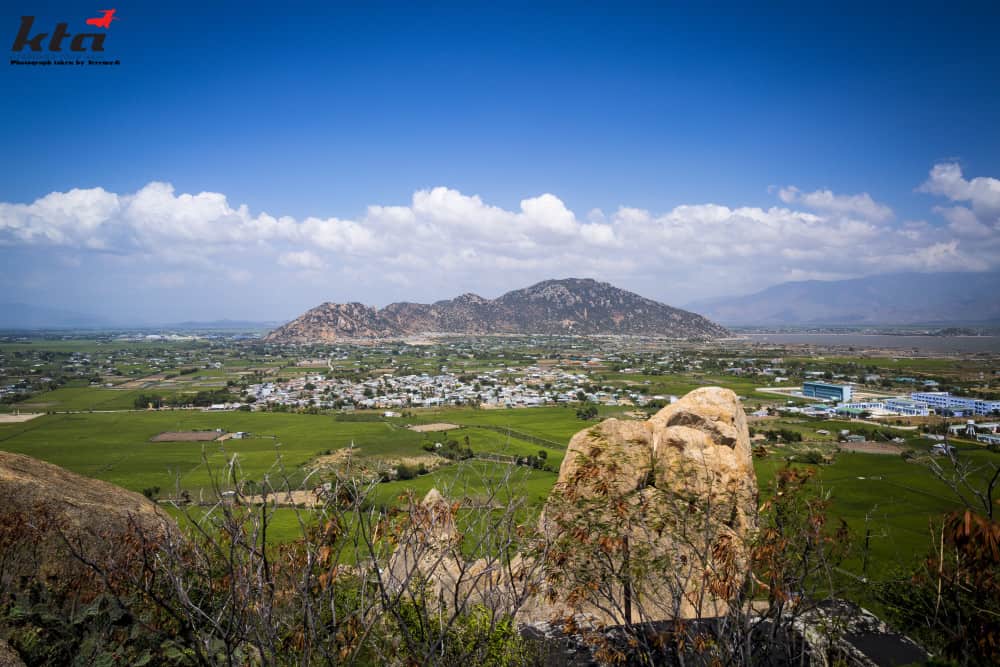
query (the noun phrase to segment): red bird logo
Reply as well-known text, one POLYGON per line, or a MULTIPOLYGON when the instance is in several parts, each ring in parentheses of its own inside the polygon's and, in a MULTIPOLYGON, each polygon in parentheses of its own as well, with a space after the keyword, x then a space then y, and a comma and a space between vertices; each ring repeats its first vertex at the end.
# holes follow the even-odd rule
POLYGON ((112 20, 118 20, 114 18, 115 9, 109 10, 99 10, 104 13, 102 17, 90 18, 86 20, 86 24, 109 29, 112 20))

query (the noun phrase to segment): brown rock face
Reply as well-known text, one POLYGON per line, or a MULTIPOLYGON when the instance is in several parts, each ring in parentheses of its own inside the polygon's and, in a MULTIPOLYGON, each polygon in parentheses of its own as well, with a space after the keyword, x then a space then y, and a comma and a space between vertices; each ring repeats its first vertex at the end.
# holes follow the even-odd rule
POLYGON ((177 528, 173 520, 153 503, 141 495, 105 482, 77 475, 57 466, 27 456, 0 451, 0 552, 4 555, 0 586, 18 587, 21 581, 44 581, 53 585, 69 585, 75 581, 96 579, 93 572, 72 555, 74 551, 101 566, 109 566, 127 559, 136 546, 140 535, 153 539, 177 528))
POLYGON ((604 334, 706 339, 729 335, 725 329, 697 314, 672 307, 595 280, 570 278, 544 281, 526 288, 512 291, 492 300, 471 293, 429 304, 402 302, 377 309, 357 303, 338 304, 324 303, 268 334, 265 341, 280 343, 310 343, 357 339, 395 338, 430 333, 473 334, 494 333, 517 334, 604 334))
POLYGON ((748 573, 744 546, 757 524, 757 490, 745 414, 734 392, 714 387, 695 390, 643 423, 609 419, 572 437, 556 486, 546 505, 541 527, 552 545, 547 558, 545 593, 523 611, 521 617, 531 620, 545 616, 583 614, 598 622, 616 623, 724 615, 728 599, 739 589, 748 573))

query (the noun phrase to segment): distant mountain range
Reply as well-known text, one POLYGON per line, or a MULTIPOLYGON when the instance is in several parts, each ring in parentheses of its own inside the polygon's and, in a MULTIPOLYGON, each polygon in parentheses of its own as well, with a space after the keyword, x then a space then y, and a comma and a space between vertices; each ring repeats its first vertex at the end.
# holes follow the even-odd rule
POLYGON ((429 304, 401 302, 378 309, 358 303, 323 303, 267 335, 266 340, 273 342, 298 343, 327 342, 349 339, 393 338, 425 333, 485 334, 617 334, 687 338, 713 338, 729 335, 725 329, 697 314, 669 306, 595 280, 570 278, 544 281, 527 288, 509 292, 493 300, 470 294, 429 304))
POLYGON ((1000 324, 1000 272, 979 273, 951 272, 947 273, 900 273, 837 281, 804 281, 783 283, 746 296, 720 298, 689 303, 687 307, 725 325, 841 325, 845 326, 877 324, 1000 324))
POLYGON ((5 303, 0 305, 0 330, 22 330, 51 328, 55 329, 74 328, 100 328, 109 324, 100 318, 57 308, 21 303, 5 303))
POLYGON ((187 330, 256 330, 260 329, 267 330, 274 328, 281 321, 262 321, 219 319, 221 320, 201 321, 185 321, 171 324, 161 325, 162 328, 171 328, 187 330))
POLYGON ((18 331, 27 330, 95 329, 100 330, 123 329, 164 329, 187 330, 269 330, 281 322, 238 320, 190 321, 157 324, 137 322, 115 322, 103 318, 62 309, 23 303, 0 303, 0 330, 18 331))

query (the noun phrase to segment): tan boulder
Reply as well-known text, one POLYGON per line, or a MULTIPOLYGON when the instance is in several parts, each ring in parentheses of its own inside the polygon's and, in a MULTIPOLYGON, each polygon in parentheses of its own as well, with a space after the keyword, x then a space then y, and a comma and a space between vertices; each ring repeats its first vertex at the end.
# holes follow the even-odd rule
POLYGON ((154 503, 143 496, 106 482, 78 475, 62 468, 27 456, 0 451, 0 552, 5 555, 0 585, 8 585, 14 590, 31 581, 43 581, 53 586, 74 585, 89 581, 96 583, 100 580, 81 558, 103 567, 119 565, 136 554, 143 539, 155 540, 177 527, 174 521, 154 503))
POLYGON ((521 603, 537 568, 535 561, 518 554, 497 553, 471 560, 462 552, 463 537, 455 527, 455 514, 459 504, 450 502, 433 487, 420 502, 412 505, 396 532, 397 547, 392 554, 384 574, 386 587, 392 594, 405 598, 421 589, 430 608, 455 610, 480 605, 511 614, 521 603))
POLYGON ((728 610, 727 600, 740 587, 747 574, 745 543, 757 526, 757 490, 745 414, 734 392, 711 386, 693 391, 644 422, 609 419, 576 434, 570 442, 556 485, 545 506, 541 525, 548 544, 543 592, 522 610, 521 620, 539 620, 544 617, 582 615, 599 624, 719 616, 728 610))
POLYGON ((25 664, 18 654, 13 649, 4 639, 0 638, 0 667, 25 667, 25 664))

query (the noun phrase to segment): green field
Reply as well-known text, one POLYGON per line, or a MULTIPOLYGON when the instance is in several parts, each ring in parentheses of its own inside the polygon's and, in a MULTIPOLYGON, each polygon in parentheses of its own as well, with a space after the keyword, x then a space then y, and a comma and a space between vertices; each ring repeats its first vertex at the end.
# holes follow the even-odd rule
MULTIPOLYGON (((259 481, 268 473, 274 485, 286 474, 293 485, 300 484, 305 474, 303 465, 319 454, 354 444, 362 456, 384 458, 427 455, 422 445, 442 440, 444 433, 421 434, 389 422, 340 422, 330 416, 277 413, 213 412, 180 410, 151 412, 89 413, 46 415, 25 423, 0 425, 0 449, 27 454, 133 490, 159 486, 166 494, 177 485, 193 494, 208 493, 211 482, 210 469, 220 470, 235 456, 244 477, 259 481), (206 430, 249 431, 253 438, 220 442, 149 442, 152 437, 164 431, 206 430)), ((461 440, 468 434, 472 450, 482 453, 527 456, 539 452, 540 446, 485 429, 464 428, 448 434, 461 440)), ((546 448, 555 467, 561 462, 561 449, 546 448)))
MULTIPOLYGON (((419 423, 443 422, 464 425, 483 425, 503 428, 507 428, 557 443, 564 447, 572 435, 587 425, 576 416, 576 406, 567 406, 518 409, 475 410, 464 408, 449 408, 422 410, 415 413, 416 417, 412 421, 419 423)), ((610 416, 623 410, 603 409, 602 416, 610 416)))
POLYGON ((51 461, 77 472, 109 481, 133 490, 154 486, 172 490, 176 481, 193 493, 209 487, 210 477, 202 458, 203 451, 211 468, 220 468, 235 455, 245 476, 258 481, 271 470, 274 475, 277 460, 294 482, 302 481, 302 465, 321 452, 347 446, 354 442, 369 456, 420 454, 420 435, 382 423, 338 423, 330 416, 233 412, 214 413, 188 410, 154 412, 91 413, 47 415, 21 424, 0 425, 0 447, 51 461), (253 438, 215 443, 179 442, 149 442, 159 432, 217 429, 228 431, 247 431, 255 434, 253 438))
MULTIPOLYGON (((359 420, 341 420, 330 415, 230 412, 178 411, 51 414, 24 423, 0 425, 0 449, 27 454, 136 491, 159 486, 163 495, 171 495, 175 487, 188 490, 194 499, 211 497, 211 478, 235 459, 244 478, 261 481, 266 474, 275 486, 303 483, 307 463, 317 455, 354 444, 362 456, 380 458, 425 456, 424 445, 451 439, 468 442, 476 453, 526 456, 545 449, 549 466, 558 469, 566 441, 588 424, 578 419, 571 406, 507 410, 452 408, 418 411, 406 419, 383 420, 371 413, 359 420), (247 431, 255 435, 249 439, 218 442, 149 442, 160 431, 208 430, 247 431), (451 422, 461 427, 447 432, 418 433, 404 427, 406 423, 451 422), (543 439, 546 444, 526 441, 525 436, 543 439)), ((921 466, 904 461, 900 456, 840 453, 833 464, 818 467, 816 488, 830 495, 833 516, 846 520, 858 546, 842 567, 861 576, 862 544, 866 531, 870 534, 868 576, 874 577, 923 557, 929 540, 929 519, 959 507, 950 491, 921 466)), ((420 496, 434 486, 454 497, 482 497, 498 478, 512 469, 506 464, 469 460, 408 481, 385 482, 379 486, 374 500, 387 504, 410 489, 420 496)), ((754 423, 758 430, 781 427, 801 431, 806 441, 802 446, 832 450, 834 436, 817 436, 817 427, 835 431, 857 425, 846 422, 784 419, 754 423)), ((516 467, 511 476, 515 487, 537 510, 557 478, 555 472, 516 467)), ((784 455, 796 449, 772 448, 772 455, 755 461, 763 498, 784 455)), ((274 535, 286 540, 298 534, 298 523, 292 510, 281 510, 274 535)), ((968 444, 960 456, 981 461, 1000 461, 1000 455, 968 444)), ((906 446, 925 452, 931 443, 908 431, 906 446)), ((603 409, 604 416, 621 410, 603 409)))
POLYGON ((16 407, 23 412, 77 411, 94 410, 128 410, 134 408, 135 398, 144 390, 130 390, 87 386, 75 387, 69 386, 49 391, 18 403, 16 407))

